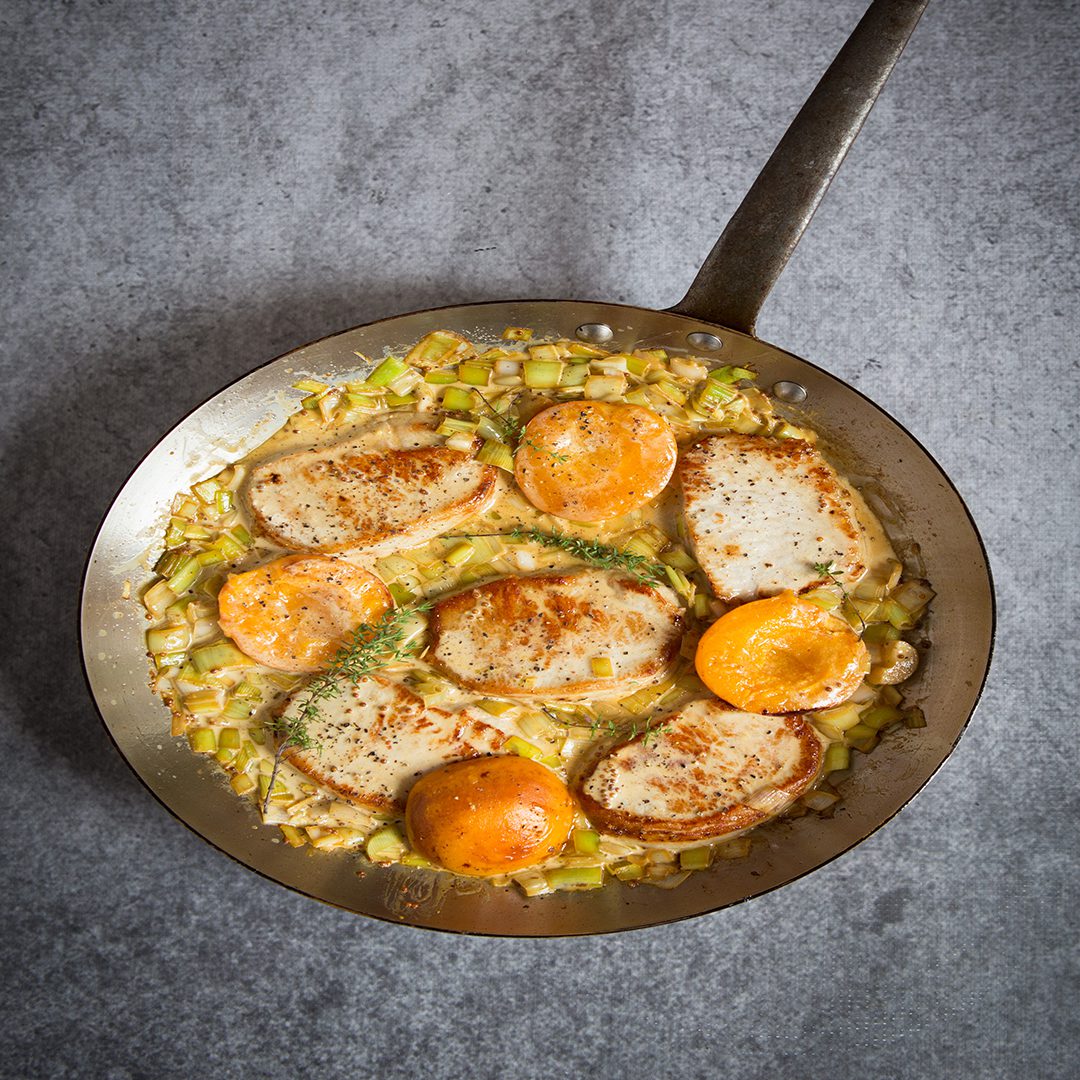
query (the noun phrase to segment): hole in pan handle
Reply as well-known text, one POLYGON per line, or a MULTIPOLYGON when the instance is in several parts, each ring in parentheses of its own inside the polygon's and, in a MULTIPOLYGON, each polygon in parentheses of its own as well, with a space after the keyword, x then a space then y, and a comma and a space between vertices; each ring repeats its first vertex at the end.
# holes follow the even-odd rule
POLYGON ((789 127, 714 246, 683 299, 670 311, 753 334, 757 316, 845 157, 927 5, 928 0, 874 0, 789 127))

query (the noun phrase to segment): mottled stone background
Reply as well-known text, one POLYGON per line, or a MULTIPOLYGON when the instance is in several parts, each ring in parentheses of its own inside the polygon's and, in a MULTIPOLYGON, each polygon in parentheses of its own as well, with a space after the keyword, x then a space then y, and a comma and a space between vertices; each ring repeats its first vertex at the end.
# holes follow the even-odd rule
POLYGON ((762 317, 763 336, 826 365, 897 414, 957 481, 986 537, 998 581, 1001 621, 995 668, 977 719, 948 764, 909 809, 850 855, 782 891, 713 917, 618 937, 547 942, 453 938, 364 921, 303 899, 249 873, 182 828, 147 794, 108 743, 82 681, 73 626, 83 560, 101 514, 138 457, 186 411, 220 386, 295 344, 397 311, 507 295, 576 296, 664 306, 676 300, 788 121, 860 14, 863 0, 587 2, 141 2, 10 0, 2 6, 3 506, 4 922, 4 1076, 863 1077, 1038 1077, 1077 1075, 1077 405, 1077 3, 936 0, 762 317))

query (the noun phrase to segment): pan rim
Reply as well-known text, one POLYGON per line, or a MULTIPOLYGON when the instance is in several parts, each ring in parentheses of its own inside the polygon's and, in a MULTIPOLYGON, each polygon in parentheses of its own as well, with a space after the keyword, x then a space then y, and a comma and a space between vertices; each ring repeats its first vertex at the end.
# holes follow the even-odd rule
POLYGON ((322 335, 292 348, 253 367, 208 395, 172 424, 138 459, 108 502, 93 535, 84 563, 76 615, 80 664, 90 699, 107 734, 123 761, 155 800, 197 837, 248 870, 281 887, 342 911, 393 925, 451 935, 503 939, 551 939, 585 937, 641 931, 714 914, 737 906, 792 884, 849 853, 884 827, 921 794, 956 750, 981 701, 992 666, 997 634, 997 601, 992 566, 986 544, 965 499, 939 462, 909 429, 863 392, 821 366, 752 334, 677 311, 601 300, 520 298, 435 306, 397 313, 322 335), (967 715, 947 749, 919 786, 886 816, 842 848, 784 880, 715 906, 629 926, 614 926, 577 932, 501 933, 409 922, 378 912, 359 911, 282 881, 230 852, 186 820, 155 791, 123 751, 107 720, 89 671, 84 627, 91 567, 107 521, 134 476, 164 440, 215 399, 253 375, 301 351, 338 336, 404 318, 444 311, 513 305, 596 305, 655 316, 659 314, 754 341, 801 363, 842 385, 891 423, 923 454, 956 500, 975 539, 985 568, 989 619, 985 657, 967 715))

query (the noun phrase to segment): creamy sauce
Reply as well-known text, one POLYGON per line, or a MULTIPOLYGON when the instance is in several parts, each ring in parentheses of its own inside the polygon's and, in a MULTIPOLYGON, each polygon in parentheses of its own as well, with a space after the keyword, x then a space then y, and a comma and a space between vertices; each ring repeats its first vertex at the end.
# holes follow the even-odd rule
MULTIPOLYGON (((711 599, 705 618, 691 619, 681 653, 654 695, 622 703, 610 700, 497 703, 453 685, 426 662, 423 650, 415 659, 387 666, 379 676, 419 691, 428 703, 450 713, 487 705, 487 719, 505 735, 516 736, 570 783, 598 752, 650 724, 657 713, 665 713, 706 693, 693 671, 693 650, 704 626, 727 608, 711 599)), ((251 547, 225 564, 212 567, 198 588, 209 605, 228 572, 242 571, 287 553, 257 531, 244 496, 253 468, 299 450, 327 447, 363 436, 372 423, 371 415, 349 415, 326 422, 315 409, 299 411, 277 432, 227 471, 228 488, 234 493, 234 508, 224 520, 242 525, 255 537, 251 547)), ((676 544, 687 546, 678 493, 672 484, 646 507, 600 525, 576 524, 541 513, 524 498, 507 473, 500 471, 495 498, 484 511, 454 530, 455 536, 506 534, 517 528, 535 528, 621 547, 641 529, 656 529, 676 544)), ((306 832, 306 840, 319 848, 357 847, 380 823, 400 818, 398 811, 353 805, 331 786, 318 782, 316 768, 303 772, 283 763, 263 821, 306 832)), ((583 566, 564 551, 523 543, 508 543, 496 537, 496 550, 479 571, 469 564, 456 568, 439 561, 456 541, 435 540, 399 554, 419 571, 390 577, 418 596, 432 597, 500 576, 543 573, 583 566), (435 564, 443 569, 433 577, 422 570, 435 564)), ((231 727, 239 733, 239 748, 220 746, 216 756, 229 769, 246 753, 255 764, 242 775, 267 777, 274 748, 263 724, 299 681, 257 666, 237 673, 219 673, 220 693, 231 702, 239 684, 257 682, 263 697, 252 715, 217 716, 209 726, 231 727)), ((586 856, 570 852, 546 865, 576 866, 597 864, 644 867, 642 877, 657 883, 677 876, 674 852, 693 844, 651 845, 616 835, 600 835, 599 850, 586 856)), ((893 574, 897 556, 881 523, 854 486, 847 483, 862 530, 865 572, 859 582, 885 582, 893 574)), ((187 725, 193 722, 179 702, 199 692, 173 672, 158 688, 187 725)), ((770 401, 751 387, 741 397, 763 429, 776 426, 770 401)), ((681 448, 711 431, 726 430, 722 424, 672 424, 681 448)), ((212 613, 195 623, 190 648, 218 636, 212 613)), ((439 387, 420 384, 416 412, 432 413, 439 387)), ((538 879, 544 865, 517 878, 531 895, 547 890, 538 879)), ((355 552, 354 560, 372 566, 371 553, 355 552)), ((863 702, 873 702, 876 689, 862 693, 863 702)), ((733 827, 723 838, 728 842, 742 830, 733 827)), ((233 786, 243 795, 244 783, 233 777, 233 786)), ((533 394, 530 409, 546 400, 533 394)), ((581 828, 595 827, 582 815, 581 828)))

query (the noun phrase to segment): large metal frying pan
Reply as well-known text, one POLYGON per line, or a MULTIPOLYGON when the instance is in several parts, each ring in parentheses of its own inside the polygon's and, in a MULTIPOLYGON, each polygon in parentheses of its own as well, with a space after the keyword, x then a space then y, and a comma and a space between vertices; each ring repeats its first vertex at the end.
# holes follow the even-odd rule
POLYGON ((932 458, 903 428, 865 397, 821 369, 753 336, 755 317, 859 129, 923 10, 926 0, 876 0, 793 124, 715 247, 684 300, 667 312, 579 300, 484 303, 408 314, 352 329, 295 350, 227 387, 189 415, 146 456, 115 499, 93 547, 84 584, 81 637, 88 680, 107 728, 135 772, 166 807, 204 838, 249 867, 284 885, 351 911, 414 925, 460 932, 525 936, 585 934, 630 929, 715 911, 791 881, 845 851, 881 826, 911 799, 950 754, 975 706, 988 668, 994 624, 992 585, 983 545, 961 498, 932 458), (748 858, 722 863, 673 890, 613 884, 600 890, 526 899, 518 891, 402 868, 369 868, 358 878, 356 856, 316 855, 276 842, 277 830, 258 827, 254 809, 212 778, 209 767, 179 740, 168 738, 168 716, 148 687, 142 610, 133 599, 147 579, 146 554, 158 545, 171 496, 256 446, 284 421, 294 405, 282 391, 303 371, 334 378, 356 370, 354 351, 377 356, 445 326, 480 340, 496 339, 506 325, 527 325, 543 335, 609 339, 621 349, 644 344, 711 354, 720 362, 752 366, 794 414, 817 427, 833 457, 852 475, 887 491, 893 530, 918 539, 926 575, 937 590, 931 621, 932 645, 910 693, 929 719, 926 729, 890 734, 845 783, 842 810, 828 820, 813 815, 764 827, 748 858))

